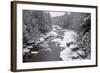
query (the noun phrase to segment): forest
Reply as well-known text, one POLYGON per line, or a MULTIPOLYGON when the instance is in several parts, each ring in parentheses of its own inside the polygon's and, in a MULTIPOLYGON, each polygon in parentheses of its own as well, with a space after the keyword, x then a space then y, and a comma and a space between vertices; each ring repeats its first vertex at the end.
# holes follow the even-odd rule
MULTIPOLYGON (((60 43, 64 36, 64 33, 69 31, 70 30, 71 30, 77 33, 78 36, 77 41, 77 47, 79 50, 84 52, 84 54, 77 54, 80 56, 78 57, 81 61, 81 59, 91 59, 91 15, 90 13, 74 12, 65 12, 65 14, 61 16, 59 16, 51 17, 50 11, 45 11, 29 10, 23 10, 23 62, 30 62, 47 61, 56 61, 61 60, 60 57, 60 52, 61 50, 60 43)), ((72 58, 75 59, 77 58, 72 58)))

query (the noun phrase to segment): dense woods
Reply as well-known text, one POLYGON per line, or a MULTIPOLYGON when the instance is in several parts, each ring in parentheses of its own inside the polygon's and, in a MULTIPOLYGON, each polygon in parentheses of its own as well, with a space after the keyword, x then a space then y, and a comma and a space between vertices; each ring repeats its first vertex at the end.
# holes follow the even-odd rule
POLYGON ((59 57, 60 53, 59 55, 60 50, 59 43, 52 41, 53 39, 60 38, 62 39, 63 36, 65 31, 70 30, 72 30, 78 33, 78 40, 77 38, 78 48, 86 53, 84 54, 86 55, 80 55, 80 58, 83 59, 90 59, 91 57, 91 18, 90 20, 91 16, 90 13, 86 13, 72 12, 65 12, 65 14, 61 16, 51 17, 50 12, 48 11, 41 11, 27 10, 23 10, 23 49, 25 49, 27 48, 27 50, 25 50, 29 52, 24 52, 23 57, 23 62, 27 62, 40 61, 53 61, 60 60, 59 57), (57 34, 56 36, 55 38, 55 34, 57 34), (33 54, 31 53, 33 50, 33 54), (37 51, 39 52, 34 52, 37 51))
POLYGON ((38 41, 39 38, 43 35, 50 31, 52 28, 51 22, 50 15, 48 12, 42 11, 44 12, 40 11, 35 11, 27 10, 23 10, 23 43, 27 43, 32 40, 35 42, 38 41))

